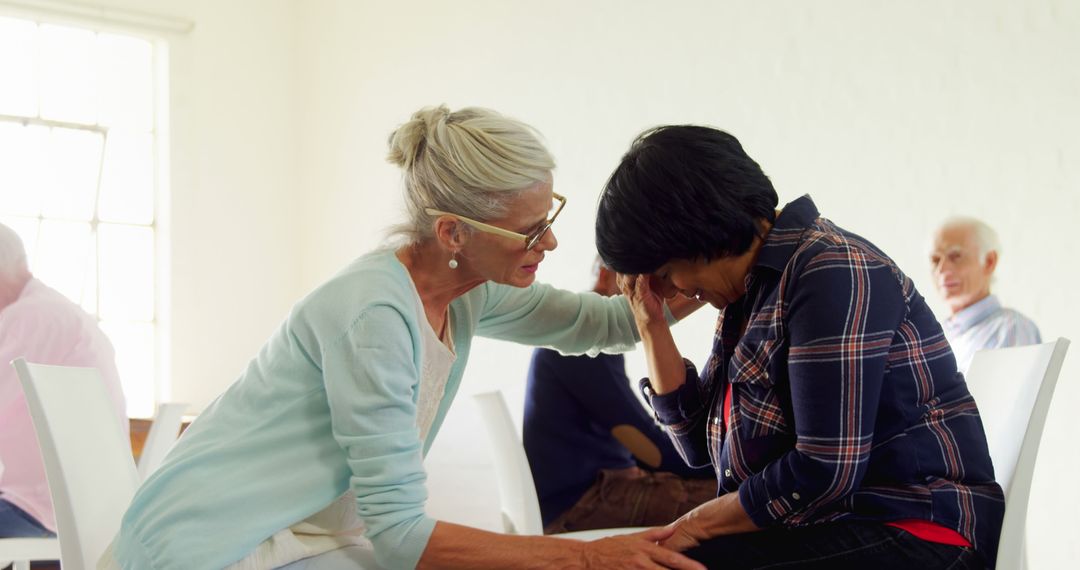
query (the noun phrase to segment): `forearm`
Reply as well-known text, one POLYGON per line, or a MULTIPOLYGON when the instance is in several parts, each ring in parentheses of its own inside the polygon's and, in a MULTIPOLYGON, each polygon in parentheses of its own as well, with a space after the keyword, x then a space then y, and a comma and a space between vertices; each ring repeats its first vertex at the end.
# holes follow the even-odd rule
POLYGON ((729 493, 700 505, 667 527, 673 530, 671 538, 663 542, 663 546, 680 552, 699 545, 703 542, 719 536, 751 532, 760 530, 751 520, 740 504, 738 493, 729 493))
POLYGON ((709 453, 708 430, 706 424, 709 410, 707 403, 710 399, 708 394, 702 392, 698 375, 693 365, 683 359, 682 364, 682 380, 674 390, 663 394, 656 393, 651 377, 641 381, 649 383, 648 389, 653 393, 647 399, 654 411, 654 417, 661 425, 666 426, 665 434, 684 464, 695 467, 704 467, 713 463, 709 453))
POLYGON ((686 367, 667 324, 663 322, 654 323, 638 325, 646 355, 650 376, 649 380, 653 391, 657 394, 666 394, 676 390, 685 383, 686 375, 686 367))
POLYGON ((728 493, 709 502, 715 504, 709 524, 709 529, 715 536, 748 532, 760 530, 758 526, 754 524, 740 502, 738 493, 728 493))
POLYGON ((686 515, 686 522, 694 525, 701 529, 706 537, 711 537, 757 531, 761 529, 753 523, 753 522, 740 504, 738 493, 727 493, 700 506, 686 515))
POLYGON ((564 568, 584 568, 584 542, 541 536, 503 535, 441 521, 436 526, 416 568, 423 570, 430 569, 449 570, 454 569, 475 570, 512 568, 529 569, 564 568))
POLYGON ((680 321, 704 306, 705 303, 696 299, 685 297, 681 295, 677 295, 673 298, 666 301, 667 307, 675 318, 680 321))

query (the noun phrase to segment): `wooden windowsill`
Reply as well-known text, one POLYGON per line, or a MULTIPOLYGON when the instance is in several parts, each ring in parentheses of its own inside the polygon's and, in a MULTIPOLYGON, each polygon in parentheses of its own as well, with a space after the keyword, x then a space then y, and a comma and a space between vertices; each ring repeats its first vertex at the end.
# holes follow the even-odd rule
MULTIPOLYGON (((133 455, 136 463, 141 456, 142 450, 153 419, 143 418, 129 418, 130 442, 133 455)), ((191 421, 185 421, 181 423, 180 434, 188 427, 191 421)))

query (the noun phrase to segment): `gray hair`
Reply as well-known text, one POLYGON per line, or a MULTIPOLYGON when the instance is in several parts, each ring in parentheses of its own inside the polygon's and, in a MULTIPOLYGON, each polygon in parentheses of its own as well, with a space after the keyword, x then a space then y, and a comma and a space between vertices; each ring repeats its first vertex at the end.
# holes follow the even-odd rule
POLYGON ((549 180, 555 164, 536 129, 488 109, 471 107, 452 112, 444 105, 421 109, 390 135, 388 161, 399 166, 403 171, 405 201, 408 220, 392 229, 392 234, 404 236, 411 244, 433 236, 433 217, 424 211, 429 208, 461 215, 481 221, 498 219, 506 214, 506 203, 518 195, 519 191, 549 180))
POLYGON ((23 242, 16 232, 4 224, 0 224, 0 279, 11 280, 17 279, 27 272, 27 257, 23 242))
POLYGON ((993 251, 1001 255, 1001 246, 996 232, 988 225, 982 221, 972 217, 960 216, 956 216, 948 219, 941 224, 941 229, 952 228, 965 228, 971 230, 979 250, 980 262, 985 261, 986 255, 993 251))

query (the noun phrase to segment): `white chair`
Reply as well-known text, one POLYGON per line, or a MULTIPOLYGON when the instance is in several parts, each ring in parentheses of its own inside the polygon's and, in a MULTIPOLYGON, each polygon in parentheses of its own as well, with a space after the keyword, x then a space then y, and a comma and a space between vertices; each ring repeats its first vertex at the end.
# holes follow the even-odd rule
MULTIPOLYGON (((524 535, 543 535, 543 527, 538 498, 528 459, 501 391, 495 390, 474 395, 474 399, 479 407, 494 455, 495 473, 502 513, 503 526, 506 533, 524 535)), ((589 540, 641 531, 646 528, 628 527, 624 528, 590 530, 553 535, 557 537, 589 540)))
POLYGON ((68 570, 95 568, 98 560, 119 528, 121 518, 132 498, 138 483, 138 477, 128 442, 102 379, 96 369, 32 364, 19 357, 13 363, 22 384, 41 450, 57 521, 61 566, 68 570))
POLYGON ((142 449, 137 468, 140 481, 144 481, 160 464, 177 439, 181 425, 183 412, 187 409, 188 403, 163 403, 158 406, 142 449))
POLYGON ((480 409, 494 456, 494 465, 503 523, 504 532, 511 534, 530 535, 543 535, 543 527, 538 498, 527 457, 502 393, 498 390, 476 394, 474 398, 480 409))
POLYGON ((1048 410, 1069 343, 1066 338, 1060 338, 1054 343, 980 351, 974 355, 967 377, 968 387, 977 403, 986 433, 997 480, 1005 492, 1006 506, 997 559, 996 568, 1012 570, 1026 568, 1025 541, 1026 520, 1033 473, 1048 410))
POLYGON ((0 542, 0 569, 7 568, 9 564, 14 563, 14 570, 30 570, 30 561, 51 561, 60 559, 60 547, 57 538, 2 538, 0 542))

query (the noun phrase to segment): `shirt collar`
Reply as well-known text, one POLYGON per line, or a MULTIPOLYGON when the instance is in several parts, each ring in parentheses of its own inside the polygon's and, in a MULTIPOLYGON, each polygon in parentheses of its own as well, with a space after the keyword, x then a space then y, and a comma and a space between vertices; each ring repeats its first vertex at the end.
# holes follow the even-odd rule
POLYGON ((948 318, 945 323, 946 328, 951 332, 958 333, 965 331, 1001 310, 1001 303, 995 295, 988 295, 988 296, 962 310, 948 318))
POLYGON ((807 194, 785 205, 765 239, 757 258, 755 267, 764 267, 772 269, 778 272, 782 272, 798 246, 802 234, 820 215, 812 199, 807 194))

